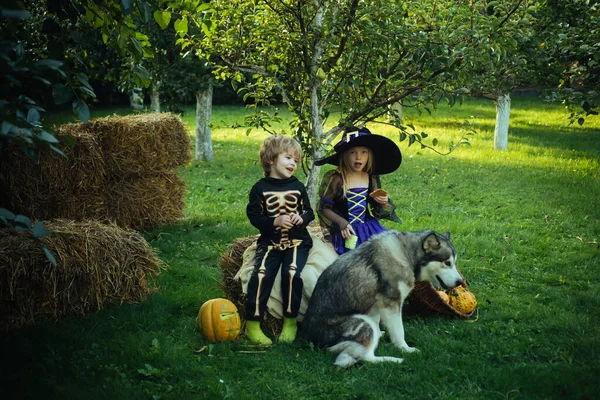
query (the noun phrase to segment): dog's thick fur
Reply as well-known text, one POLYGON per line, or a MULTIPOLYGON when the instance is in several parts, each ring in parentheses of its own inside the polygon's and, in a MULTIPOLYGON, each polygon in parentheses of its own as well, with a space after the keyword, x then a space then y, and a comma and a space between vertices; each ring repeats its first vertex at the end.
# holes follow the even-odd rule
POLYGON ((402 316, 402 304, 418 280, 428 281, 445 289, 462 285, 462 278, 456 267, 456 251, 450 240, 450 233, 440 234, 433 231, 401 232, 391 230, 374 236, 356 249, 341 256, 322 273, 317 282, 302 324, 302 336, 319 346, 324 346, 337 355, 335 366, 348 367, 360 361, 379 362, 383 361, 402 362, 403 358, 374 356, 381 334, 379 326, 380 320, 396 346, 410 353, 417 349, 408 346, 405 340, 402 316))

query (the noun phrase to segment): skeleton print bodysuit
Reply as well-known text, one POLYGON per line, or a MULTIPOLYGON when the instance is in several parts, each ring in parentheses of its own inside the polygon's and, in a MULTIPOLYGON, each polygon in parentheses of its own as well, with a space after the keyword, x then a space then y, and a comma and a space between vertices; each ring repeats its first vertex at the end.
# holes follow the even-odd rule
POLYGON ((281 267, 281 288, 283 307, 283 316, 288 317, 297 317, 300 306, 303 286, 301 274, 313 242, 306 227, 315 217, 304 185, 294 177, 279 179, 265 177, 257 182, 250 191, 246 212, 250 222, 261 232, 257 244, 255 268, 248 284, 246 306, 246 318, 250 320, 262 320, 270 293, 278 271, 281 267), (275 219, 281 215, 288 215, 296 212, 302 217, 303 223, 288 229, 273 226, 275 219))

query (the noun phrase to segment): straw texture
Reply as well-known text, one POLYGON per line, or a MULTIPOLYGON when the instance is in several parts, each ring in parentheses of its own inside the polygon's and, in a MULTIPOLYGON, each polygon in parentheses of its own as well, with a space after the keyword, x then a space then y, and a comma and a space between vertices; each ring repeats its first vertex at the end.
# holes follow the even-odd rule
POLYGON ((20 233, 10 228, 0 228, 0 307, 1 311, 0 326, 3 331, 47 320, 54 320, 66 315, 80 315, 102 309, 106 303, 138 302, 146 298, 158 289, 157 276, 165 266, 141 235, 133 230, 123 229, 114 224, 105 224, 94 221, 77 222, 69 220, 60 219, 52 221, 44 221, 45 226, 53 233, 39 241, 33 240, 28 232, 20 233), (53 265, 44 254, 41 246, 47 247, 56 256, 57 266, 53 265))

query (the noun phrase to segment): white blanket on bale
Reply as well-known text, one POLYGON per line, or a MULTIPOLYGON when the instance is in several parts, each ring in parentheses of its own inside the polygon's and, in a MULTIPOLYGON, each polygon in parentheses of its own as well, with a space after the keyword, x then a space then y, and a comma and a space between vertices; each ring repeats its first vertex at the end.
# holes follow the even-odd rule
MULTIPOLYGON (((338 256, 332 246, 324 241, 320 236, 318 228, 309 227, 309 232, 313 240, 313 246, 310 251, 307 262, 301 274, 303 282, 303 291, 301 304, 298 317, 298 321, 302 321, 303 316, 307 309, 309 300, 312 294, 313 290, 320 275, 338 256)), ((247 295, 247 286, 255 265, 256 241, 244 251, 243 256, 242 265, 234 278, 241 280, 243 293, 247 295)), ((267 303, 267 311, 274 317, 280 319, 283 317, 283 305, 281 291, 281 268, 277 275, 267 303)))

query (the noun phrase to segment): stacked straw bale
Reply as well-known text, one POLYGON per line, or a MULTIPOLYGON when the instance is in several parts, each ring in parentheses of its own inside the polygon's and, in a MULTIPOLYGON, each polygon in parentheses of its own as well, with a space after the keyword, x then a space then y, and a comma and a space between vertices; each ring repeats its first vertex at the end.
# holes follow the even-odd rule
POLYGON ((78 315, 102 309, 105 304, 111 302, 136 302, 144 299, 158 288, 156 277, 165 266, 141 235, 135 231, 121 228, 114 224, 104 224, 94 221, 75 222, 70 220, 57 219, 53 221, 44 221, 45 226, 53 233, 39 241, 32 239, 29 232, 19 233, 10 228, 0 228, 0 307, 2 311, 0 319, 0 329, 6 330, 36 323, 42 320, 53 320, 66 315, 78 315), (42 244, 55 254, 57 263, 56 267, 47 259, 42 249, 42 244))
POLYGON ((3 178, 2 186, 3 198, 0 205, 35 219, 67 218, 77 220, 94 219, 102 221, 112 221, 123 227, 134 228, 148 228, 173 222, 182 217, 186 190, 185 184, 172 169, 189 163, 190 157, 190 139, 179 117, 169 113, 159 114, 154 113, 125 116, 113 116, 92 120, 85 124, 65 124, 56 129, 56 134, 61 140, 60 148, 67 155, 66 159, 50 149, 41 149, 38 163, 33 163, 18 149, 10 147, 3 151, 0 166, 0 174, 3 178))

